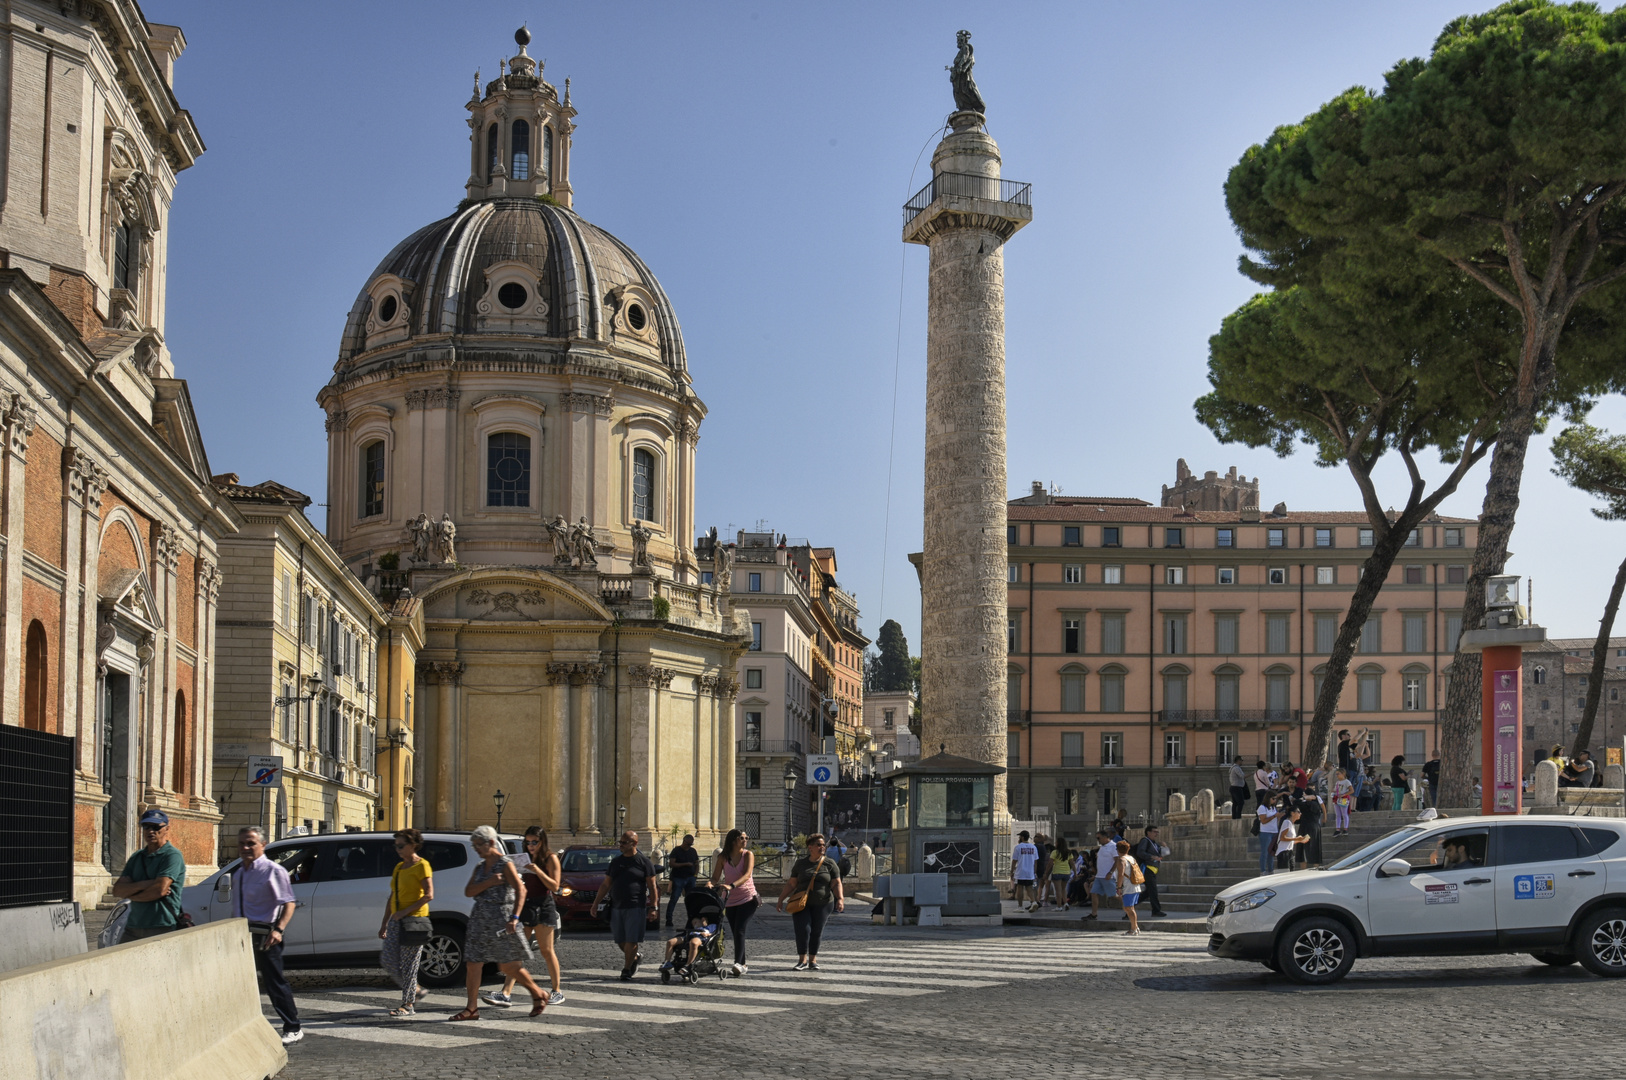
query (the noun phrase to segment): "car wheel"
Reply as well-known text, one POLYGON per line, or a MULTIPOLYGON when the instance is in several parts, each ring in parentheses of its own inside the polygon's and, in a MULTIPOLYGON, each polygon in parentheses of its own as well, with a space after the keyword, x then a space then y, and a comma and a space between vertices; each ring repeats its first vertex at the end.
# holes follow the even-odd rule
POLYGON ((431 936, 422 948, 419 961, 419 982, 424 985, 439 988, 464 985, 464 928, 455 924, 438 922, 433 925, 431 936))
POLYGON ((660 971, 660 979, 663 984, 670 984, 671 978, 671 969, 664 969, 660 971))
POLYGON ((1581 964, 1594 974, 1606 977, 1626 977, 1626 909, 1608 908, 1594 913, 1582 921, 1576 932, 1574 951, 1581 964))
POLYGON ((1295 981, 1306 985, 1323 985, 1335 982, 1345 976, 1354 964, 1356 950, 1355 936, 1343 922, 1327 917, 1311 917, 1295 923, 1277 941, 1276 960, 1282 972, 1295 981))
POLYGON ((1574 954, 1566 952, 1535 952, 1530 954, 1535 960, 1543 964, 1556 967, 1561 967, 1575 964, 1578 958, 1574 954))

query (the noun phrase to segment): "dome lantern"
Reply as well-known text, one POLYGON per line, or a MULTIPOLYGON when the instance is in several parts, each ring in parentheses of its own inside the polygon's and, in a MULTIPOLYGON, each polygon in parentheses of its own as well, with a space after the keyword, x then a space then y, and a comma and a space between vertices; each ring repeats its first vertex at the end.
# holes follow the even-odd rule
POLYGON ((471 146, 471 174, 466 186, 468 199, 476 201, 500 197, 547 196, 568 209, 573 197, 569 181, 569 150, 575 112, 567 97, 562 101, 554 87, 543 79, 543 65, 526 52, 532 35, 522 26, 514 35, 520 51, 500 64, 498 77, 480 89, 477 74, 475 94, 468 103, 471 146))

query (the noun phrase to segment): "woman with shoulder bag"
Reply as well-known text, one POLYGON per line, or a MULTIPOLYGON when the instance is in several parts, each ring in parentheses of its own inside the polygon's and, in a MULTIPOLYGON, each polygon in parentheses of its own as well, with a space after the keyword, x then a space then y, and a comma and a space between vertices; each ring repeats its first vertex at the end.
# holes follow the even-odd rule
POLYGON ((505 977, 514 977, 533 997, 532 1017, 542 1014, 548 1000, 522 963, 527 953, 525 940, 521 937, 519 909, 525 886, 494 828, 485 824, 473 830, 470 841, 478 858, 464 893, 476 901, 466 927, 464 947, 467 1006, 449 1019, 456 1021, 479 1020, 479 991, 485 963, 496 963, 505 977))
POLYGON ((824 835, 815 833, 807 838, 806 855, 795 862, 776 906, 779 911, 789 910, 792 914, 799 958, 795 971, 818 970, 817 955, 823 928, 832 906, 837 913, 845 911, 841 876, 835 863, 825 857, 826 845, 824 835))
POLYGON ((737 977, 747 973, 746 928, 760 901, 754 882, 754 855, 749 848, 749 837, 741 830, 732 828, 726 836, 722 850, 715 861, 711 881, 713 886, 723 890, 726 917, 733 937, 734 959, 731 974, 737 977))
POLYGON ((427 913, 434 894, 431 865, 417 853, 424 842, 418 829, 396 831, 394 845, 401 861, 392 870, 390 891, 379 935, 384 941, 380 957, 382 966, 395 978, 402 992, 400 1005, 388 1013, 392 1018, 403 1018, 414 1015, 416 1002, 426 993, 417 983, 417 974, 422 947, 427 942, 433 928, 427 913))

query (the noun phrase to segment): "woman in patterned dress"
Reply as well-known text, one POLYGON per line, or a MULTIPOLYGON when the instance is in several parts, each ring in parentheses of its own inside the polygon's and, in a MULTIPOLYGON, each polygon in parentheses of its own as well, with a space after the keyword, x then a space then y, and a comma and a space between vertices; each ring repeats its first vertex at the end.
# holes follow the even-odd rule
POLYGON ((505 853, 495 828, 480 825, 471 835, 471 843, 481 860, 475 867, 465 891, 475 902, 466 928, 464 945, 467 1000, 466 1008, 449 1019, 456 1021, 478 1020, 478 995, 485 963, 496 962, 503 974, 513 978, 529 992, 534 1000, 530 1016, 540 1015, 546 1006, 546 998, 522 963, 525 956, 525 945, 519 933, 520 925, 519 911, 524 893, 524 885, 510 857, 505 853))

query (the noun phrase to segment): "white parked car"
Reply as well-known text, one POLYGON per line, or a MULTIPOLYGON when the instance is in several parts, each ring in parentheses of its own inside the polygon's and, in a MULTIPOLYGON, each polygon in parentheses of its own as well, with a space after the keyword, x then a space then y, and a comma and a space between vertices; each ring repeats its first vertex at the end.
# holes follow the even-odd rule
POLYGON ((1331 983, 1347 974, 1358 957, 1468 955, 1527 953, 1542 963, 1558 966, 1578 962, 1600 976, 1626 977, 1626 820, 1596 818, 1523 816, 1441 819, 1409 825, 1376 840, 1329 867, 1254 878, 1219 892, 1207 923, 1211 956, 1261 962, 1301 983, 1331 983))
MULTIPOLYGON (((382 942, 378 935, 393 868, 399 861, 391 832, 319 834, 285 838, 267 845, 266 855, 289 871, 297 907, 288 928, 283 956, 286 967, 378 966, 382 942)), ((431 865, 435 889, 429 912, 435 929, 420 958, 420 982, 437 987, 463 985, 463 934, 474 902, 463 893, 477 857, 465 833, 426 832, 420 853, 431 865)), ((216 873, 183 891, 183 909, 197 924, 239 916, 231 875, 239 860, 233 860, 216 873)), ((504 835, 504 844, 512 854, 521 851, 520 836, 504 835)))

